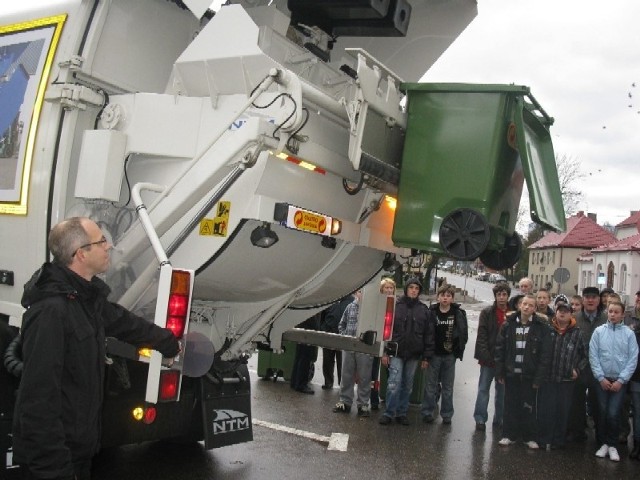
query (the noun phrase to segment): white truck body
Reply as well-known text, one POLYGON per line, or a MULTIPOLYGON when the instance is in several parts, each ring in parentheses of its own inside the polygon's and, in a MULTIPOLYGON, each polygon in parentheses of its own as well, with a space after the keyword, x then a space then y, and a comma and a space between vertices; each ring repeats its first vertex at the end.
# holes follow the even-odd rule
POLYGON ((0 312, 14 326, 20 327, 22 286, 49 255, 45 241, 51 227, 66 217, 87 215, 96 221, 113 244, 112 265, 105 277, 117 302, 153 320, 162 252, 173 266, 196 271, 189 330, 209 337, 217 356, 214 368, 223 379, 234 379, 235 369, 261 345, 279 352, 284 333, 299 339, 292 327, 366 284, 359 330, 378 333, 373 345, 329 335, 304 336, 305 341, 379 355, 384 347, 379 279, 383 267, 393 263, 397 254, 410 255, 392 243, 394 208, 386 198, 397 193, 397 183, 384 172, 377 176, 363 170, 364 132, 373 124, 381 133, 374 148, 385 164, 398 166, 407 118, 401 106, 400 82, 417 81, 477 14, 475 0, 411 0, 411 22, 406 37, 338 37, 327 63, 301 44, 316 39, 321 47, 326 37, 290 29, 285 1, 245 1, 223 6, 209 22, 201 21, 187 10, 165 0, 98 0, 62 2, 0 19, 0 29, 9 24, 28 31, 33 20, 50 18, 61 29, 58 43, 51 47, 50 71, 43 73, 42 103, 33 108, 39 115, 36 121, 20 116, 21 129, 30 128, 32 143, 21 145, 20 153, 25 159, 21 196, 17 201, 0 203, 0 269, 8 274, 0 289, 0 312), (277 235, 277 243, 261 249, 251 239, 266 228, 277 235), (136 215, 135 207, 145 204, 153 234, 148 234, 136 215), (341 231, 330 233, 333 220, 340 220, 341 231), (339 69, 346 63, 358 78, 339 69), (302 229, 292 228, 298 219, 302 229))

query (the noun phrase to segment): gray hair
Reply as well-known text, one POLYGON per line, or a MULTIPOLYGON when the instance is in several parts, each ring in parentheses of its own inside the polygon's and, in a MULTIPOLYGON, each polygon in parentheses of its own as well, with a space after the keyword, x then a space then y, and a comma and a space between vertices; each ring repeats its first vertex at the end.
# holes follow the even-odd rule
POLYGON ((84 217, 72 217, 61 222, 52 228, 48 238, 48 245, 54 257, 54 262, 66 266, 70 265, 77 250, 83 245, 89 243, 90 239, 82 224, 84 217))

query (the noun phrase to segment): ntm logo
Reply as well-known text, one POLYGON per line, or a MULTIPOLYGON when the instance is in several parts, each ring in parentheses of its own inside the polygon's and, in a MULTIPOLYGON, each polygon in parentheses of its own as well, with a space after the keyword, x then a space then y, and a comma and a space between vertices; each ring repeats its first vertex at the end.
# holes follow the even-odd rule
POLYGON ((214 410, 215 418, 213 421, 213 435, 235 432, 249 429, 249 418, 245 413, 232 410, 214 410))

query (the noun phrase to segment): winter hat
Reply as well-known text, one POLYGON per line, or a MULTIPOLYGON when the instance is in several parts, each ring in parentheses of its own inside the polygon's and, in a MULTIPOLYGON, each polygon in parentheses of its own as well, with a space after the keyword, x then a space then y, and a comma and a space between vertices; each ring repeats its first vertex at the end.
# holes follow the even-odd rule
POLYGON ((564 302, 558 302, 555 307, 556 309, 556 311, 561 310, 567 311, 570 312, 572 311, 570 305, 564 302))
POLYGON ((582 296, 593 295, 599 296, 600 294, 599 289, 596 287, 585 287, 582 292, 582 296))

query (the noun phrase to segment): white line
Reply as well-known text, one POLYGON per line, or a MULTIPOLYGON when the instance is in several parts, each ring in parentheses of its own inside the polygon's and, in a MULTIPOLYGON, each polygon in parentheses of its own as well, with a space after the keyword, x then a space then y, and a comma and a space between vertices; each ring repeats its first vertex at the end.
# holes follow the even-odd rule
POLYGON ((288 433, 306 438, 322 443, 328 443, 328 450, 341 451, 347 451, 348 441, 349 435, 341 433, 332 433, 330 437, 324 436, 310 432, 281 425, 256 419, 253 419, 253 424, 278 431, 288 433))

